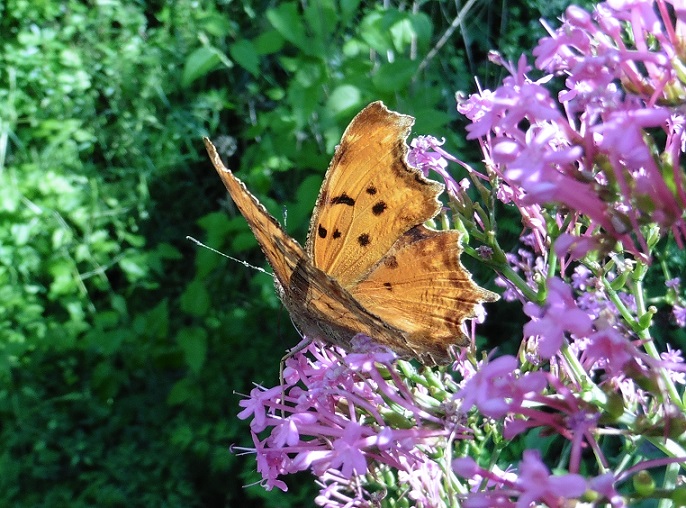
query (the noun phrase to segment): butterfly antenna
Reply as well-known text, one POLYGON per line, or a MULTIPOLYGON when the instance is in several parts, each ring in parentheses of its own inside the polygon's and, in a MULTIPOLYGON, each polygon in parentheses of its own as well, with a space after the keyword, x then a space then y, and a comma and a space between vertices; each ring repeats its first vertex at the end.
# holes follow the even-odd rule
POLYGON ((203 247, 209 250, 226 258, 239 263, 247 267, 258 271, 273 277, 273 274, 268 272, 262 268, 251 264, 243 260, 233 257, 215 249, 209 246, 190 236, 186 236, 186 239, 191 241, 198 245, 198 246, 203 247))

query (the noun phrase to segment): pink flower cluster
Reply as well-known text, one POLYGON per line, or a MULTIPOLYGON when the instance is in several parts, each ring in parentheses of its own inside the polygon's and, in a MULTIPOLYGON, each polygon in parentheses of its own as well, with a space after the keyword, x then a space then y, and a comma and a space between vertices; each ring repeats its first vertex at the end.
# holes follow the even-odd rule
MULTIPOLYGON (((686 204, 684 173, 680 163, 686 137, 684 133, 683 98, 686 94, 686 48, 684 44, 686 11, 665 0, 651 1, 616 1, 599 4, 593 16, 578 7, 569 7, 562 26, 534 49, 537 68, 549 73, 535 82, 527 76, 531 70, 523 56, 514 68, 494 55, 494 60, 507 67, 511 74, 496 91, 485 90, 460 104, 458 109, 471 120, 468 138, 481 140, 488 168, 501 177, 509 189, 500 191, 500 197, 522 206, 556 203, 588 218, 582 236, 593 238, 596 248, 601 241, 601 235, 623 242, 625 248, 648 258, 649 245, 642 227, 652 223, 671 232, 682 247, 686 231, 683 211, 686 204), (555 75, 565 76, 565 88, 555 99, 545 85, 555 75), (632 40, 632 47, 625 42, 627 32, 632 40)), ((544 227, 539 220, 530 227, 544 227)))
MULTIPOLYGON (((385 465, 411 477, 419 470, 426 471, 435 466, 431 458, 448 437, 459 438, 468 430, 455 419, 451 424, 446 417, 453 405, 444 392, 441 397, 431 393, 427 380, 415 373, 415 379, 421 383, 408 383, 408 375, 415 370, 407 364, 403 377, 391 365, 396 355, 382 351, 370 351, 350 354, 311 343, 305 350, 288 359, 284 371, 284 384, 268 389, 257 387, 240 404, 244 409, 237 415, 242 419, 252 418, 250 424, 254 445, 249 451, 256 453, 258 469, 263 478, 262 485, 270 490, 274 487, 286 490, 288 486, 278 477, 308 469, 318 476, 323 487, 317 502, 329 506, 344 505, 351 497, 360 501, 371 496, 357 485, 355 480, 385 465), (268 430, 267 437, 259 437, 268 430)), ((424 499, 431 496, 432 489, 424 489, 433 483, 421 476, 411 491, 415 497, 424 499)), ((364 343, 357 348, 370 350, 364 343)))

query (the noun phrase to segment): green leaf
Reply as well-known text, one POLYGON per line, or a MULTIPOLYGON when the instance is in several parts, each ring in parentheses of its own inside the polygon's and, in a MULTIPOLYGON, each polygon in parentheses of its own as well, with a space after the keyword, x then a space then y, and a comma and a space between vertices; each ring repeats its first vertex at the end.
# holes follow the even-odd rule
POLYGON ((237 233, 233 238, 231 245, 232 250, 237 252, 241 252, 253 249, 258 245, 257 241, 253 233, 248 230, 248 231, 237 233))
POLYGON ((326 70, 321 61, 312 59, 313 60, 299 62, 295 75, 295 81, 304 88, 306 89, 318 86, 326 80, 326 70))
POLYGON ((311 175, 302 180, 297 189, 296 194, 295 201, 288 206, 288 225, 290 230, 296 229, 304 224, 308 224, 317 195, 322 182, 322 174, 311 175))
POLYGON ((229 47, 229 52, 234 61, 253 75, 257 77, 260 73, 259 66, 260 60, 253 44, 248 39, 240 39, 229 47))
POLYGON ((372 82, 379 92, 386 93, 399 92, 406 89, 415 74, 418 65, 418 61, 399 57, 396 61, 382 65, 378 72, 373 75, 372 82))
POLYGON ((348 84, 337 86, 330 94, 326 107, 335 117, 340 118, 347 116, 353 112, 356 112, 360 105, 362 100, 362 92, 358 87, 348 84))
POLYGON ((118 263, 119 266, 126 275, 129 281, 134 281, 142 279, 146 277, 148 273, 148 254, 134 249, 128 249, 118 263))
POLYGON ((188 327, 180 329, 177 335, 177 341, 184 355, 185 360, 191 371, 195 373, 199 373, 206 360, 207 348, 207 334, 204 329, 197 327, 188 327))
POLYGON ((296 3, 292 2, 284 2, 275 8, 267 10, 266 17, 271 24, 279 33, 282 37, 293 44, 308 55, 312 51, 311 42, 307 36, 304 24, 296 3))
POLYGON ((430 108, 425 108, 413 109, 413 116, 415 116, 417 120, 413 131, 418 134, 427 134, 440 135, 440 131, 445 129, 445 126, 451 121, 452 117, 446 111, 429 107, 430 108))
POLYGON ((339 0, 340 17, 340 21, 343 26, 347 25, 353 18, 357 12, 361 0, 339 0))
POLYGON ((211 46, 202 46, 190 54, 186 60, 182 74, 181 85, 185 88, 189 87, 193 82, 209 73, 217 68, 223 63, 226 68, 231 68, 233 64, 223 53, 216 48, 211 46))
POLYGON ((409 19, 411 23, 417 42, 418 48, 426 48, 429 46, 433 32, 433 26, 430 18, 424 12, 419 12, 410 15, 409 19))
POLYGON ((321 54, 322 43, 329 38, 336 28, 337 22, 336 10, 333 4, 332 0, 321 0, 316 2, 310 2, 304 10, 304 16, 312 33, 314 39, 310 42, 319 46, 315 54, 321 54))
POLYGON ((430 19, 423 13, 412 14, 404 13, 398 13, 390 18, 386 16, 386 21, 393 20, 389 30, 395 51, 402 52, 411 45, 415 41, 420 48, 426 48, 429 44, 432 32, 432 27, 430 19))
POLYGON ((136 321, 143 327, 138 332, 145 335, 144 336, 153 338, 166 338, 169 334, 170 323, 169 320, 170 314, 168 301, 164 299, 157 305, 144 314, 137 316, 136 321))
POLYGON ((390 33, 391 23, 390 25, 389 11, 383 12, 374 11, 364 17, 360 24, 359 31, 361 38, 373 49, 382 54, 390 50, 394 49, 390 33))
POLYGON ((53 279, 50 285, 50 296, 53 298, 70 294, 76 292, 77 288, 77 284, 75 278, 74 265, 68 260, 63 258, 54 261, 49 268, 49 272, 53 279))
POLYGON ((159 243, 155 249, 156 254, 162 259, 173 260, 178 260, 183 259, 183 256, 179 250, 171 244, 166 242, 159 243))
POLYGON ((173 406, 182 404, 194 397, 196 391, 188 378, 183 378, 175 383, 172 387, 167 397, 167 403, 173 406))
POLYGON ((106 331, 101 329, 95 329, 87 334, 89 347, 98 352, 98 354, 106 356, 112 355, 116 353, 120 350, 123 343, 130 339, 131 335, 131 330, 124 328, 123 328, 106 331))
POLYGON ((114 369, 110 361, 102 361, 96 365, 91 374, 91 382, 94 390, 102 400, 106 400, 116 396, 126 375, 123 370, 114 369))
POLYGON ((229 232, 237 230, 237 221, 234 219, 230 219, 225 212, 218 212, 220 211, 207 214, 200 218, 197 223, 207 234, 206 242, 211 246, 215 248, 221 244, 229 232))
POLYGON ((266 55, 273 54, 281 50, 284 44, 284 38, 275 30, 267 30, 252 41, 256 52, 260 55, 266 55))
POLYGON ((215 37, 222 38, 229 36, 234 28, 232 23, 229 18, 222 14, 214 12, 208 15, 204 20, 202 26, 202 30, 215 37))
POLYGON ((209 309, 211 300, 206 288, 201 281, 195 280, 189 283, 185 290, 181 295, 180 300, 180 306, 183 311, 194 316, 202 316, 206 315, 209 309))

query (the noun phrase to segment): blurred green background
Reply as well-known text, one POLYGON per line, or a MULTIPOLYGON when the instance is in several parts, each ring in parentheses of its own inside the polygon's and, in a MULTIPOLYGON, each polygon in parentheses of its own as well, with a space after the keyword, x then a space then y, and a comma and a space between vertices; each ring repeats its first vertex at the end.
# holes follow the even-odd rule
POLYGON ((550 0, 513 2, 364 2, 352 0, 297 2, 261 1, 9 0, 0 4, 0 506, 311 506, 314 489, 309 475, 289 480, 290 493, 266 492, 260 486, 242 487, 257 480, 254 458, 231 454, 230 444, 251 446, 246 424, 237 420, 239 393, 247 393, 254 383, 276 384, 280 357, 298 339, 273 290, 271 279, 188 242, 187 234, 253 264, 264 265, 264 259, 204 153, 201 137, 208 134, 251 189, 279 219, 287 211, 288 230, 302 241, 323 173, 346 124, 366 103, 380 99, 392 108, 418 117, 414 132, 448 138, 448 148, 473 161, 480 158, 464 141, 463 124, 455 111, 455 91, 475 91, 475 76, 485 89, 496 85, 503 70, 486 63, 491 47, 514 59, 544 34, 538 18, 554 22, 569 2, 550 0))

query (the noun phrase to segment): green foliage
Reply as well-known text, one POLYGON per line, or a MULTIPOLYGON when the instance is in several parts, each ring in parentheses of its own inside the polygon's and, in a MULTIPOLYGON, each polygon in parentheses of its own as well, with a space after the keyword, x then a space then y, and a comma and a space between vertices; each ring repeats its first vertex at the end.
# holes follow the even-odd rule
MULTIPOLYGON (((433 58, 420 65, 457 14, 448 3, 428 2, 416 12, 352 0, 313 2, 236 2, 182 1, 145 3, 122 0, 95 3, 11 0, 2 7, 0 59, 0 409, 0 504, 21 506, 159 506, 224 506, 248 498, 257 506, 298 506, 311 501, 311 490, 295 488, 288 496, 241 486, 254 480, 254 462, 229 453, 229 444, 251 445, 244 424, 236 419, 238 393, 250 390, 252 382, 273 382, 281 354, 298 340, 274 293, 271 279, 184 241, 187 234, 201 236, 211 245, 257 265, 265 263, 243 219, 233 210, 201 149, 201 135, 211 134, 222 147, 238 146, 232 164, 277 218, 287 209, 288 229, 302 239, 323 172, 347 121, 368 102, 379 99, 418 118, 416 132, 446 136, 453 147, 463 142, 448 125, 455 117, 453 95, 458 88, 472 89, 472 74, 484 72, 485 53, 503 36, 484 20, 507 16, 485 1, 467 19, 462 38, 456 35, 433 58)), ((536 19, 541 12, 518 6, 517 15, 536 19)))

